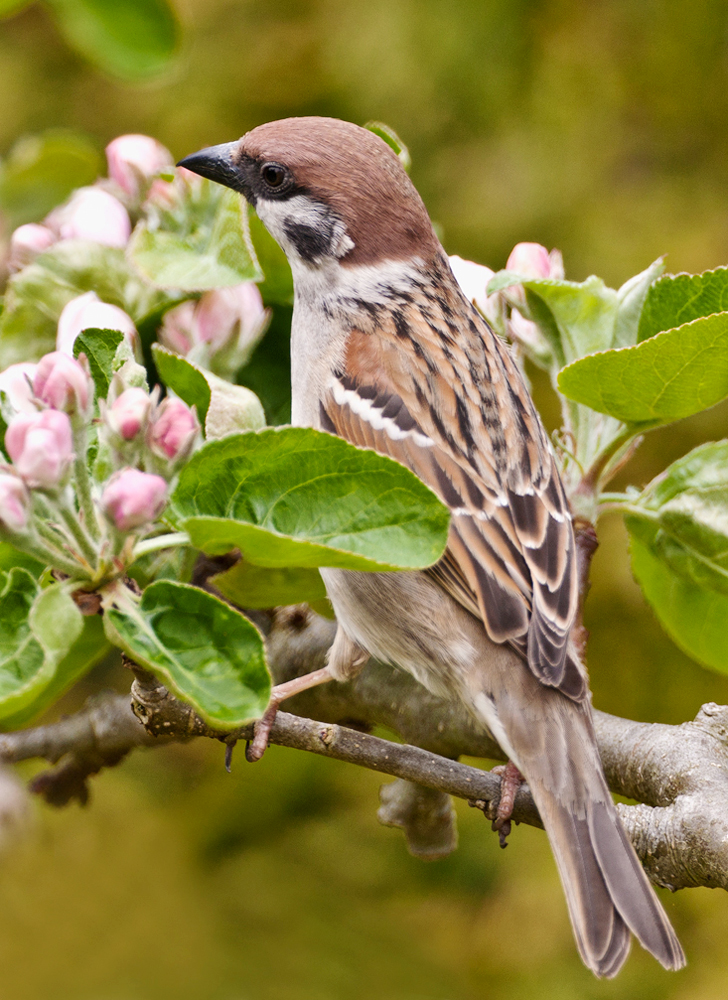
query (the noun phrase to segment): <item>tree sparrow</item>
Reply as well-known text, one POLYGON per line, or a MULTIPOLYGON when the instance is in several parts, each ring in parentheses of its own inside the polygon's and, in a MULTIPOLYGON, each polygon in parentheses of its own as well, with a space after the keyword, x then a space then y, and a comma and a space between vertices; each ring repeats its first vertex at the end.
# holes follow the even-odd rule
POLYGON ((604 779, 594 733, 587 676, 570 635, 577 604, 575 545, 569 508, 549 442, 513 356, 459 289, 422 201, 393 151, 376 135, 349 122, 311 117, 262 124, 236 141, 205 149, 184 159, 180 165, 244 194, 289 259, 296 289, 292 331, 292 423, 317 428, 394 458, 414 471, 450 507, 452 519, 447 552, 435 566, 423 572, 373 573, 321 569, 339 626, 328 664, 311 682, 349 676, 370 655, 405 669, 436 694, 458 697, 489 730, 526 779, 544 822, 562 880, 578 949, 585 964, 599 976, 614 977, 628 955, 632 933, 669 970, 684 965, 683 951, 622 827, 604 779))

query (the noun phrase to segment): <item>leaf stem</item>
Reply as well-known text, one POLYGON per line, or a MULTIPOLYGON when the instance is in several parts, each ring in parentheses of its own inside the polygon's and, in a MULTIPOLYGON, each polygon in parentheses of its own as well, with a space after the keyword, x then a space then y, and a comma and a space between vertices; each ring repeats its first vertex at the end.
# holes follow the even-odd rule
POLYGON ((134 546, 132 553, 132 560, 134 561, 144 555, 161 549, 189 545, 190 541, 189 535, 185 532, 174 532, 155 536, 141 541, 134 546))

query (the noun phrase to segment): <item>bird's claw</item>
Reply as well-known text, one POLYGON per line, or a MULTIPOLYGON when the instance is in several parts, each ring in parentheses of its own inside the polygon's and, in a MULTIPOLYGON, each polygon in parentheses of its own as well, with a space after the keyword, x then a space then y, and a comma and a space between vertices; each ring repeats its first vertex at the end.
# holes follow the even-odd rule
POLYGON ((498 833, 501 848, 507 847, 507 839, 511 831, 511 818, 518 789, 525 779, 515 764, 510 759, 506 765, 493 768, 492 772, 501 775, 501 790, 495 818, 492 823, 492 829, 498 833))

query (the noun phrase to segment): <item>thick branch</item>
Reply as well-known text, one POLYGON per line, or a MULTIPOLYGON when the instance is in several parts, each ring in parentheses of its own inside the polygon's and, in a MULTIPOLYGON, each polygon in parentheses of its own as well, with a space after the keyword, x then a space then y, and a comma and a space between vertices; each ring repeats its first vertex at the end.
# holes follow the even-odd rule
MULTIPOLYGON (((700 885, 728 888, 728 707, 705 704, 694 721, 677 727, 633 722, 596 712, 597 735, 610 788, 643 803, 619 807, 630 835, 652 880, 673 888, 700 885)), ((357 679, 347 684, 330 684, 295 697, 285 705, 296 714, 279 713, 270 742, 358 764, 435 791, 478 801, 491 818, 499 795, 499 778, 452 759, 464 755, 504 758, 502 752, 457 704, 438 701, 405 673, 371 662, 357 679), (361 732, 381 724, 405 738, 405 746, 361 732)), ((40 729, 0 735, 0 760, 12 761, 34 756, 88 767, 87 774, 118 760, 133 746, 149 746, 159 740, 208 736, 232 744, 251 735, 250 728, 231 734, 213 730, 148 674, 140 672, 133 688, 133 703, 143 726, 132 715, 127 697, 115 695, 96 701, 80 715, 40 729)), ((278 682, 319 667, 334 633, 333 623, 300 608, 279 610, 269 623, 268 648, 275 678, 278 682)), ((397 802, 385 804, 383 820, 407 827, 411 846, 422 854, 443 852, 441 831, 430 837, 432 851, 427 845, 427 829, 438 809, 444 825, 448 820, 442 798, 413 795, 402 786, 397 802)), ((514 817, 517 821, 541 825, 526 785, 519 791, 514 817)), ((58 771, 51 771, 42 790, 47 794, 58 771)))

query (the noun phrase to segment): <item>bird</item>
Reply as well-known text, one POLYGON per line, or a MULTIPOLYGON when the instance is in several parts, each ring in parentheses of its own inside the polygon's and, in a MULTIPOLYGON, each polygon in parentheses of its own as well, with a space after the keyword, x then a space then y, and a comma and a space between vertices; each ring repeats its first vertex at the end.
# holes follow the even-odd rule
POLYGON ((201 149, 177 164, 243 194, 288 258, 295 283, 291 343, 292 424, 325 431, 392 458, 412 470, 451 510, 447 550, 435 565, 422 571, 378 572, 320 569, 338 623, 328 663, 310 683, 351 677, 370 656, 406 670, 436 695, 458 699, 492 735, 528 783, 554 853, 580 957, 598 977, 614 977, 626 960, 633 936, 668 970, 685 965, 683 950, 626 834, 606 784, 595 737, 588 678, 572 635, 578 600, 575 542, 571 512, 551 446, 512 351, 460 290, 422 200, 394 150, 374 132, 346 121, 321 117, 295 117, 261 124, 237 140, 201 149))

